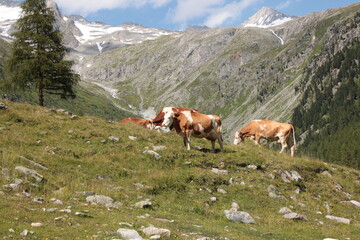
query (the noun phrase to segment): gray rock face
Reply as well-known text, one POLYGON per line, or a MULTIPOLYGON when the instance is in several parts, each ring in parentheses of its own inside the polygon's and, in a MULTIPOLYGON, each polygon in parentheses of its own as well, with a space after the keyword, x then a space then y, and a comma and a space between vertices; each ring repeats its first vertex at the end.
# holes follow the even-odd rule
POLYGON ((250 214, 246 212, 236 211, 229 210, 225 210, 224 212, 226 217, 229 221, 236 222, 236 223, 241 222, 247 224, 254 224, 255 222, 255 221, 251 216, 250 214))
POLYGON ((117 230, 117 234, 118 234, 125 240, 143 240, 143 239, 136 230, 120 228, 117 230))

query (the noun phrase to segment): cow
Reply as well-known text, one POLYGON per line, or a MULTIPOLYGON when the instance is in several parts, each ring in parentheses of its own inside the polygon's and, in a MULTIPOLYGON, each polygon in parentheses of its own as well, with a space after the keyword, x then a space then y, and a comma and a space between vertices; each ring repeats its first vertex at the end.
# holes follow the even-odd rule
POLYGON ((152 119, 147 119, 131 118, 125 118, 118 122, 121 123, 131 123, 150 129, 154 129, 154 125, 153 124, 152 119))
POLYGON ((260 139, 265 139, 269 142, 277 141, 282 147, 280 153, 282 153, 289 145, 291 152, 291 156, 294 156, 294 152, 296 149, 296 142, 294 129, 293 125, 286 123, 281 123, 269 120, 254 120, 249 123, 243 128, 239 131, 235 133, 234 145, 236 145, 242 142, 245 138, 249 138, 255 141, 255 145, 259 145, 260 139), (291 147, 291 136, 293 136, 293 144, 291 147))
POLYGON ((212 142, 212 152, 215 153, 215 141, 218 140, 222 153, 225 150, 223 149, 222 128, 221 121, 219 117, 214 115, 208 115, 202 114, 197 111, 182 111, 176 110, 172 115, 173 122, 173 126, 176 131, 183 139, 185 147, 190 151, 190 137, 193 136, 199 138, 204 138, 212 142))
POLYGON ((164 107, 158 114, 153 120, 152 118, 152 120, 156 130, 157 128, 158 130, 168 128, 172 129, 172 121, 173 123, 172 115, 174 112, 183 111, 189 111, 198 112, 198 110, 194 109, 185 108, 181 107, 164 107))

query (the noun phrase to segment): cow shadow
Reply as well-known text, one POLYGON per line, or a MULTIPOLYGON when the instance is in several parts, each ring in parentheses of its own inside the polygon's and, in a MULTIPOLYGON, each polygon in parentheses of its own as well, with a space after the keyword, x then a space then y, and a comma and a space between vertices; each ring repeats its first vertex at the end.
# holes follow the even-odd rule
MULTIPOLYGON (((195 146, 194 149, 197 150, 201 152, 208 153, 212 153, 212 149, 200 147, 201 146, 195 146)), ((230 150, 232 151, 227 150, 225 151, 224 149, 224 152, 221 152, 221 149, 215 149, 215 154, 220 153, 234 153, 237 151, 230 150)))

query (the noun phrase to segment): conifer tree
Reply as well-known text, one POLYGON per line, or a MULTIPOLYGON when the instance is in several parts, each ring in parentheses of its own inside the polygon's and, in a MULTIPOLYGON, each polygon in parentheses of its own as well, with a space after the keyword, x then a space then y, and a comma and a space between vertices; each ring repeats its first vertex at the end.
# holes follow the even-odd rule
POLYGON ((62 98, 75 97, 74 86, 79 80, 79 75, 74 73, 72 69, 73 61, 63 60, 68 51, 62 43, 62 36, 60 31, 56 24, 54 12, 46 6, 46 0, 25 0, 21 5, 22 11, 21 16, 16 23, 16 32, 12 35, 14 39, 10 53, 6 65, 6 78, 4 86, 7 90, 24 89, 30 89, 35 88, 38 93, 38 97, 39 105, 44 106, 44 93, 60 95, 62 98))

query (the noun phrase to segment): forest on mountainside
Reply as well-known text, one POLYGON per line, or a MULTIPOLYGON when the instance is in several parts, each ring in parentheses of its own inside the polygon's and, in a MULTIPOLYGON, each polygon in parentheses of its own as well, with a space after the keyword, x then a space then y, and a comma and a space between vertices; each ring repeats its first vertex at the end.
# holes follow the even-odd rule
POLYGON ((294 110, 292 121, 297 129, 297 135, 302 135, 305 139, 299 150, 301 154, 319 158, 325 161, 344 165, 360 169, 360 62, 360 39, 356 38, 341 50, 335 54, 328 53, 327 61, 317 69, 313 75, 309 70, 305 79, 309 79, 307 87, 303 95, 301 102, 294 110))

